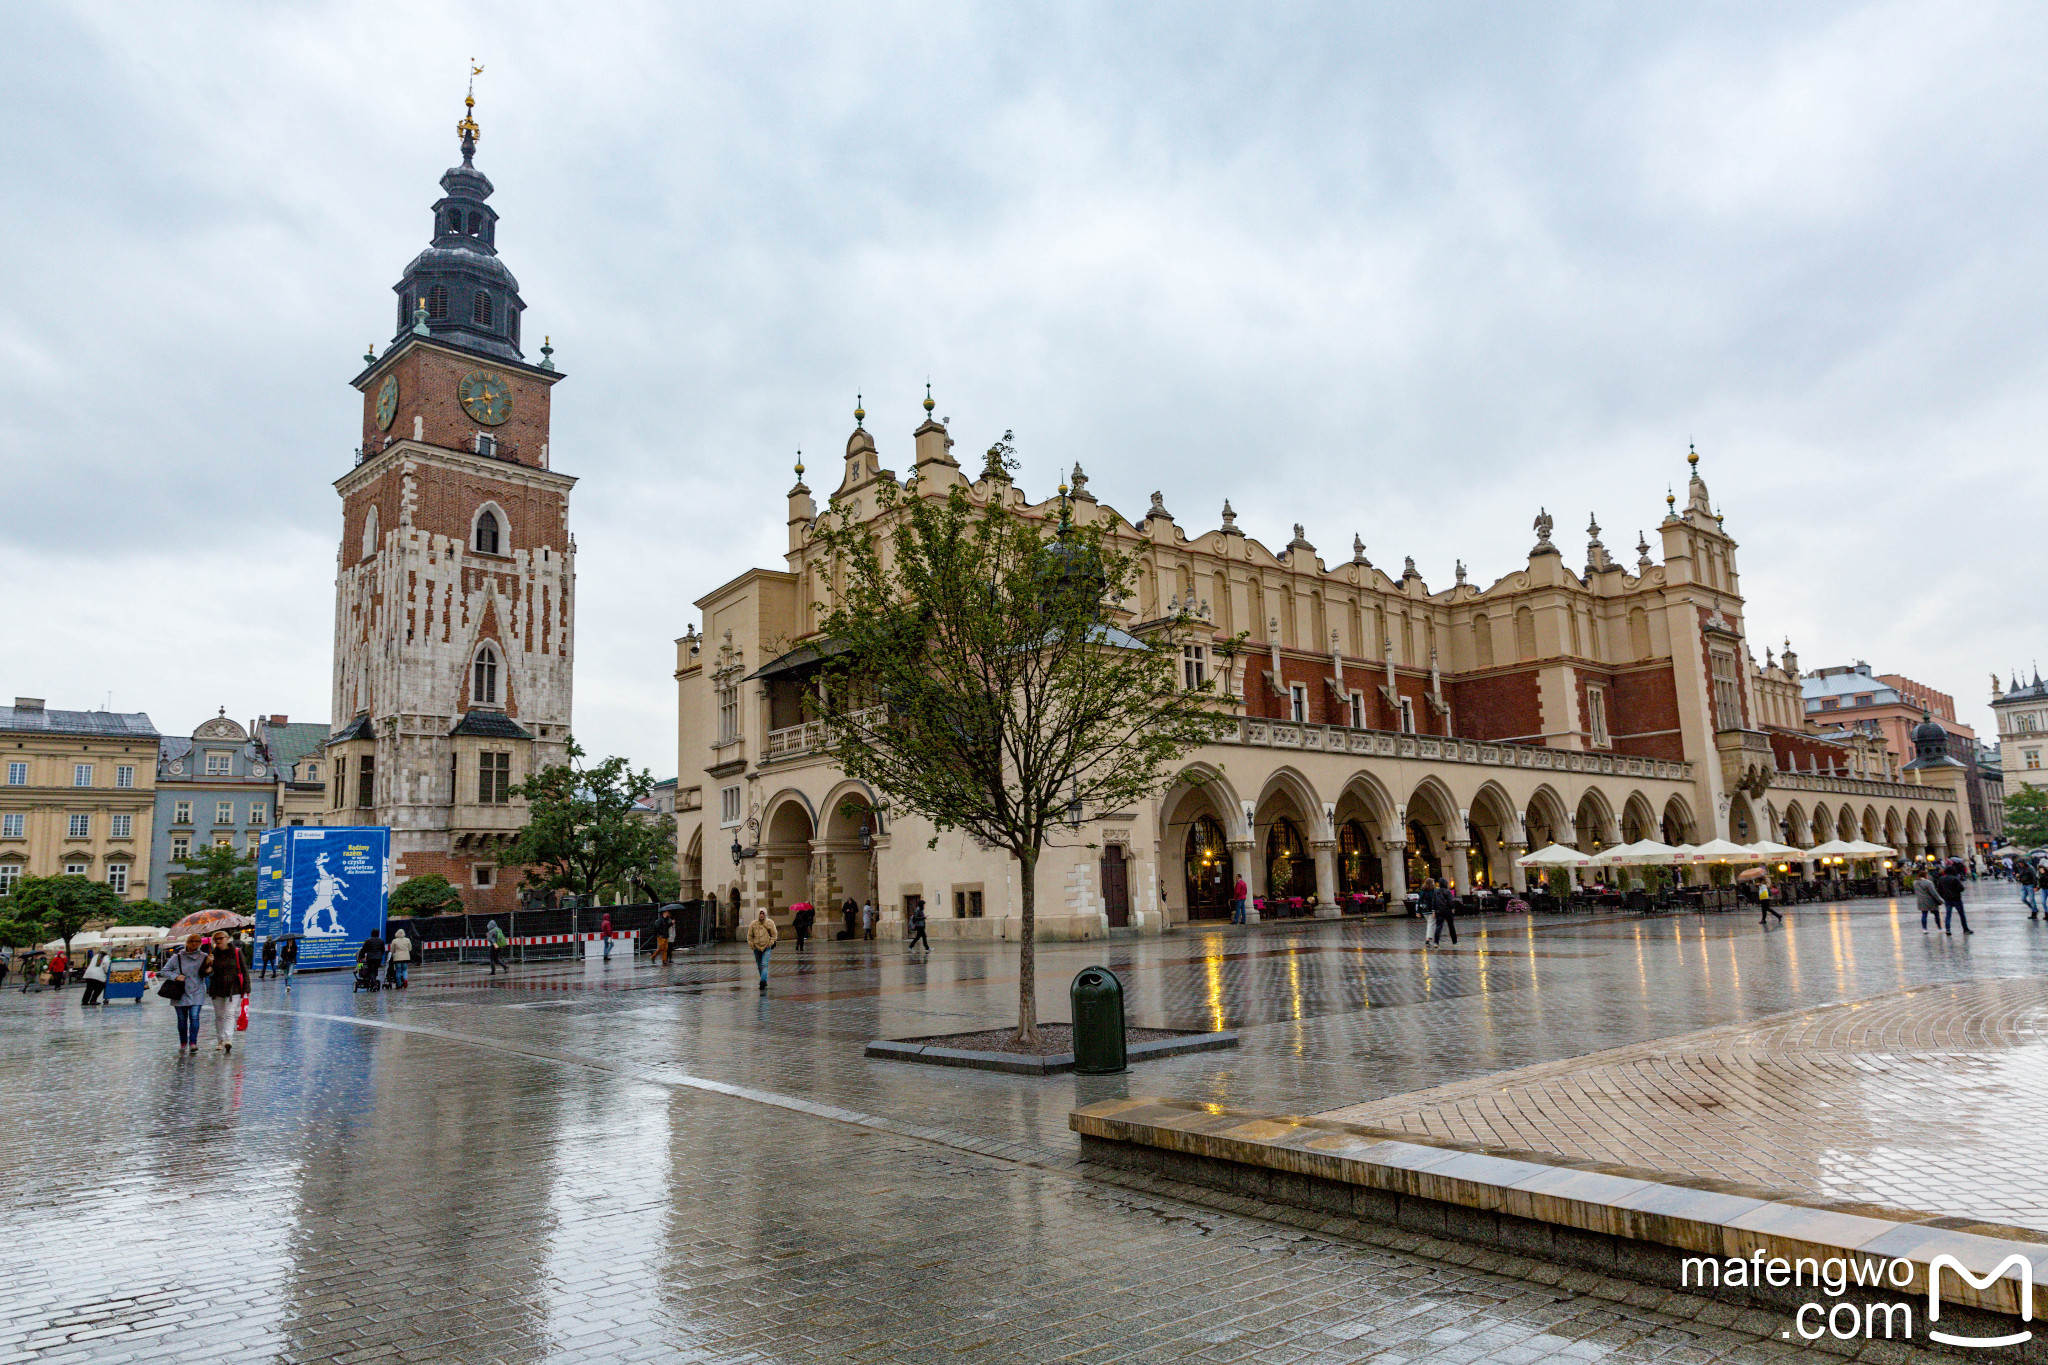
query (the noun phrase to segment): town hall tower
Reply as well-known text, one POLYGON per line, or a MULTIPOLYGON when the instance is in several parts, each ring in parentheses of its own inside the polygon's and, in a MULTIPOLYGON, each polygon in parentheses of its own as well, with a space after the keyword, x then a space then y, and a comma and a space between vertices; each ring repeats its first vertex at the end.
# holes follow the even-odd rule
POLYGON ((364 395, 361 440, 353 469, 335 482, 343 510, 337 569, 328 823, 390 825, 398 879, 440 872, 461 889, 470 911, 506 911, 516 902, 516 877, 500 865, 503 848, 525 822, 524 804, 509 791, 540 767, 565 761, 572 704, 575 548, 567 525, 572 478, 552 470, 549 443, 551 390, 559 378, 546 343, 531 364, 520 346, 524 300, 496 248, 492 182, 473 165, 479 135, 472 94, 457 128, 463 160, 441 177, 430 242, 395 285, 396 335, 380 356, 373 348, 352 384, 364 395))

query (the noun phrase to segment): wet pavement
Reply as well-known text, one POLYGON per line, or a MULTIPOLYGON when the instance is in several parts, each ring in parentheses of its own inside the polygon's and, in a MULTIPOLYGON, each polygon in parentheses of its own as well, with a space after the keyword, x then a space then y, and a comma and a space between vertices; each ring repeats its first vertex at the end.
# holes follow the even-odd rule
POLYGON ((1301 1113, 1409 1097, 1404 1114, 1457 1113, 1460 1082, 1672 1038, 1674 1057, 1771 1054, 1863 1059, 1869 1086, 1830 1071, 1827 1108, 1849 1107, 1828 1170, 1883 1173, 1884 1113, 1900 1102, 1878 1057, 1910 1053, 1914 1066, 1964 1075, 1947 1107, 1976 1126, 1953 1166, 2023 1146, 2040 1116, 1975 1066, 2037 1064, 2048 929, 2029 925, 2006 887, 1973 898, 1974 939, 1925 941, 1908 913, 1884 901, 1794 909, 1790 928, 1761 931, 1745 916, 1461 922, 1464 944, 1428 951, 1412 922, 1274 925, 1040 949, 1042 1017, 1064 1020, 1066 980, 1097 960, 1125 974, 1134 1025, 1239 1028, 1241 1049, 1153 1062, 1126 1076, 1026 1078, 863 1059, 864 1042, 998 1024, 1015 1006, 1015 952, 955 944, 911 957, 897 945, 815 943, 802 964, 783 946, 764 998, 743 950, 722 947, 672 964, 540 965, 491 980, 478 968, 425 968, 405 994, 352 995, 344 978, 258 984, 251 1029, 233 1058, 178 1059, 163 1003, 81 1011, 74 995, 0 996, 0 1166, 12 1195, 0 1217, 0 1360, 1245 1360, 1788 1359, 1775 1318, 1403 1235, 1350 1239, 1129 1187, 1076 1162, 1067 1111, 1097 1098, 1159 1094, 1301 1113), (1842 1018, 1892 1021, 1856 1034, 1822 1007, 1874 1000, 1842 1018), (1910 1000, 1948 1000, 1949 1024, 1929 1026, 1910 1000))

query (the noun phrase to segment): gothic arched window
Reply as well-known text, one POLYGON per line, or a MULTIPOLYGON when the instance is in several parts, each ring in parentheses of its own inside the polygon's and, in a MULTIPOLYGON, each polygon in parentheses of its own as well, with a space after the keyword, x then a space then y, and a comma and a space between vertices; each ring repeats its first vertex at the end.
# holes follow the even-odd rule
POLYGON ((365 559, 376 552, 378 541, 378 518, 376 505, 372 504, 367 510, 363 528, 361 554, 365 559))
POLYGON ((494 323, 494 307, 492 297, 487 291, 479 290, 474 296, 472 317, 475 324, 488 327, 494 323))
POLYGON ((493 512, 486 510, 477 518, 474 547, 480 553, 499 554, 500 529, 498 519, 493 512))
POLYGON ((496 705, 498 701, 498 656, 493 647, 487 644, 481 648, 476 656, 473 672, 472 704, 496 705))
POLYGON ((427 310, 429 319, 436 320, 445 319, 448 312, 448 293, 444 286, 437 284, 429 288, 426 297, 427 310))

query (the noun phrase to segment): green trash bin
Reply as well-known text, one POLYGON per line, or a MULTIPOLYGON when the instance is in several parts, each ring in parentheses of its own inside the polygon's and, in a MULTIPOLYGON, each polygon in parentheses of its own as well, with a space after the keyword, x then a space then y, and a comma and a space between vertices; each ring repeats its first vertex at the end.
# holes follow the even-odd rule
POLYGON ((1111 1074, 1127 1070, 1123 991, 1119 978, 1106 967, 1095 966, 1080 971, 1070 985, 1075 1071, 1084 1074, 1111 1074))

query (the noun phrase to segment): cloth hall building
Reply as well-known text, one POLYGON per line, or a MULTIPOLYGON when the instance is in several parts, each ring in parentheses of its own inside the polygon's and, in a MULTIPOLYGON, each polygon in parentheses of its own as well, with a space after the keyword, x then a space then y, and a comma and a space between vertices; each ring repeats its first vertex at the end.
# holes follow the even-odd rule
MULTIPOLYGON (((1123 603, 1127 629, 1141 636, 1187 613, 1197 628, 1182 657, 1187 679, 1215 678, 1231 721, 1219 742, 1191 754, 1158 796, 1131 810, 1090 813, 1071 847, 1048 849, 1039 874, 1040 936, 1077 939, 1224 917, 1237 875, 1259 896, 1313 898, 1326 916, 1358 890, 1400 894, 1427 875, 1470 888, 1524 885, 1515 858, 1556 841, 1590 851, 1618 841, 1776 840, 1804 848, 1836 837, 1887 842, 1907 854, 1963 852, 1966 820, 1947 770, 1908 771, 1869 737, 1824 738, 1807 727, 1795 653, 1754 661, 1734 542, 1712 508, 1696 455, 1684 498, 1669 497, 1655 547, 1640 539, 1633 564, 1617 562, 1590 525, 1583 569, 1567 563, 1549 515, 1538 515, 1526 564, 1486 587, 1465 580, 1433 590, 1408 562, 1395 574, 1369 561, 1356 538, 1350 558, 1328 563, 1302 533, 1274 550, 1239 527, 1227 501, 1217 526, 1191 533, 1168 512, 1161 493, 1135 522, 1096 502, 1078 465, 1070 480, 1076 519, 1107 524, 1141 558, 1136 597, 1123 603)), ((731 917, 808 901, 827 913, 849 896, 878 903, 885 934, 899 934, 909 906, 923 904, 934 936, 1014 938, 1019 922, 1015 864, 955 833, 939 836, 909 813, 892 822, 822 754, 823 728, 803 712, 820 661, 818 619, 829 586, 810 531, 821 510, 800 469, 788 496, 786 565, 747 572, 696 600, 704 624, 678 640, 679 764, 678 851, 685 894, 717 895, 731 917)), ((971 477, 928 401, 909 456, 923 495, 1000 499, 1024 517, 1057 518, 1057 500, 1032 504, 995 462, 971 477)), ((830 503, 872 517, 880 481, 897 479, 864 426, 855 426, 830 503)))

